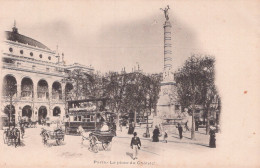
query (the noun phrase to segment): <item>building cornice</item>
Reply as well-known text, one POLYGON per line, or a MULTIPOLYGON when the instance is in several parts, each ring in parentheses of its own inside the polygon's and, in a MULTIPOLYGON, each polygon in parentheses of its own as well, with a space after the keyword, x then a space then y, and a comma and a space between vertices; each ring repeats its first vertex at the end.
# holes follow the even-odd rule
POLYGON ((51 54, 55 54, 55 52, 50 50, 44 49, 37 47, 35 47, 28 45, 16 42, 15 42, 8 40, 3 41, 5 42, 13 45, 17 45, 18 46, 27 48, 40 51, 43 52, 51 54))
POLYGON ((56 74, 56 73, 45 72, 33 70, 26 69, 17 67, 5 66, 4 64, 3 67, 4 69, 8 69, 18 71, 29 72, 34 73, 47 75, 51 76, 62 77, 62 78, 66 77, 65 73, 64 75, 62 75, 59 73, 56 74))
POLYGON ((13 54, 3 53, 5 55, 12 58, 12 59, 19 60, 19 61, 31 63, 41 65, 52 67, 59 68, 67 68, 63 65, 61 65, 49 62, 42 61, 31 58, 24 57, 22 56, 18 56, 13 54))

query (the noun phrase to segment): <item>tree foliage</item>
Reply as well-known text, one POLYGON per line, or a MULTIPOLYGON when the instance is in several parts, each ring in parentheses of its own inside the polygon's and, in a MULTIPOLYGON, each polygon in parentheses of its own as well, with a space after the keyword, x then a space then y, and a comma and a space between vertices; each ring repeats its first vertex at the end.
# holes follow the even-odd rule
POLYGON ((160 87, 161 75, 156 74, 148 75, 138 72, 127 73, 125 72, 120 73, 116 72, 109 72, 104 75, 98 73, 86 74, 79 69, 71 72, 65 80, 73 83, 74 87, 73 86, 74 99, 80 97, 84 98, 95 97, 105 97, 109 98, 108 105, 111 110, 122 115, 129 115, 130 112, 135 112, 139 115, 142 115, 146 112, 150 112, 155 110, 156 106, 159 96, 160 87))
POLYGON ((214 67, 215 63, 215 59, 211 56, 194 55, 188 59, 185 63, 183 67, 175 74, 175 78, 177 86, 177 91, 178 99, 182 107, 189 107, 193 105, 203 105, 205 113, 207 117, 207 133, 209 129, 209 113, 213 106, 212 105, 219 102, 219 96, 215 84, 215 71, 214 67))
POLYGON ((159 89, 160 79, 155 75, 145 75, 139 72, 127 73, 122 73, 120 74, 115 72, 111 72, 106 76, 108 80, 104 90, 105 90, 106 94, 110 99, 110 106, 112 110, 116 112, 120 112, 123 116, 124 114, 128 115, 131 112, 135 112, 139 115, 143 115, 145 112, 149 112, 155 109, 159 96, 159 89))
POLYGON ((84 99, 92 97, 100 97, 102 96, 101 87, 102 89, 102 84, 101 79, 99 73, 87 73, 83 71, 80 69, 75 69, 69 73, 68 74, 68 75, 63 81, 72 83, 73 85, 73 90, 71 91, 72 95, 70 95, 71 99, 77 100, 78 98, 84 99))

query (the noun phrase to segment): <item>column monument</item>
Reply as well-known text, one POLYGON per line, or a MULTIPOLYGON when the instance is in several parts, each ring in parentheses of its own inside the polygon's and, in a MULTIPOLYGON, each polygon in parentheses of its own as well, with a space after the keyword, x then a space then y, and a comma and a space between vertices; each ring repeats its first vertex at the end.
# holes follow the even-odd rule
POLYGON ((174 76, 172 70, 173 70, 172 63, 172 50, 171 35, 172 37, 171 30, 172 26, 169 20, 169 5, 164 9, 160 9, 164 12, 165 18, 165 22, 163 26, 164 30, 164 60, 163 77, 163 81, 161 82, 161 86, 159 95, 159 99, 157 105, 156 115, 153 120, 154 126, 157 125, 161 124, 164 120, 164 119, 168 119, 177 117, 177 114, 175 110, 176 100, 176 91, 175 93, 176 88, 176 84, 174 81, 174 76))

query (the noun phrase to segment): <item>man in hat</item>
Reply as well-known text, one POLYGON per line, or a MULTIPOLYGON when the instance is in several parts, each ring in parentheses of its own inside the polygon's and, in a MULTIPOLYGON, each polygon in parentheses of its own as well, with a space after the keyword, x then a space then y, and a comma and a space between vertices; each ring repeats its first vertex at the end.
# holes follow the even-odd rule
POLYGON ((135 131, 133 134, 134 136, 131 140, 131 144, 130 145, 133 150, 133 158, 134 160, 137 159, 138 151, 139 150, 141 146, 141 142, 139 137, 137 137, 137 133, 135 131))

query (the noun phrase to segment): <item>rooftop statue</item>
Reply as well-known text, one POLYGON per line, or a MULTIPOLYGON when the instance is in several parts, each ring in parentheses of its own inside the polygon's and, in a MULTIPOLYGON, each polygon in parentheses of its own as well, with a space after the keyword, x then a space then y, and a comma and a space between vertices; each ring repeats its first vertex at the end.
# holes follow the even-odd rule
POLYGON ((168 10, 170 9, 168 4, 167 7, 164 9, 160 8, 160 10, 163 10, 165 15, 166 21, 170 20, 169 19, 169 14, 168 10))

